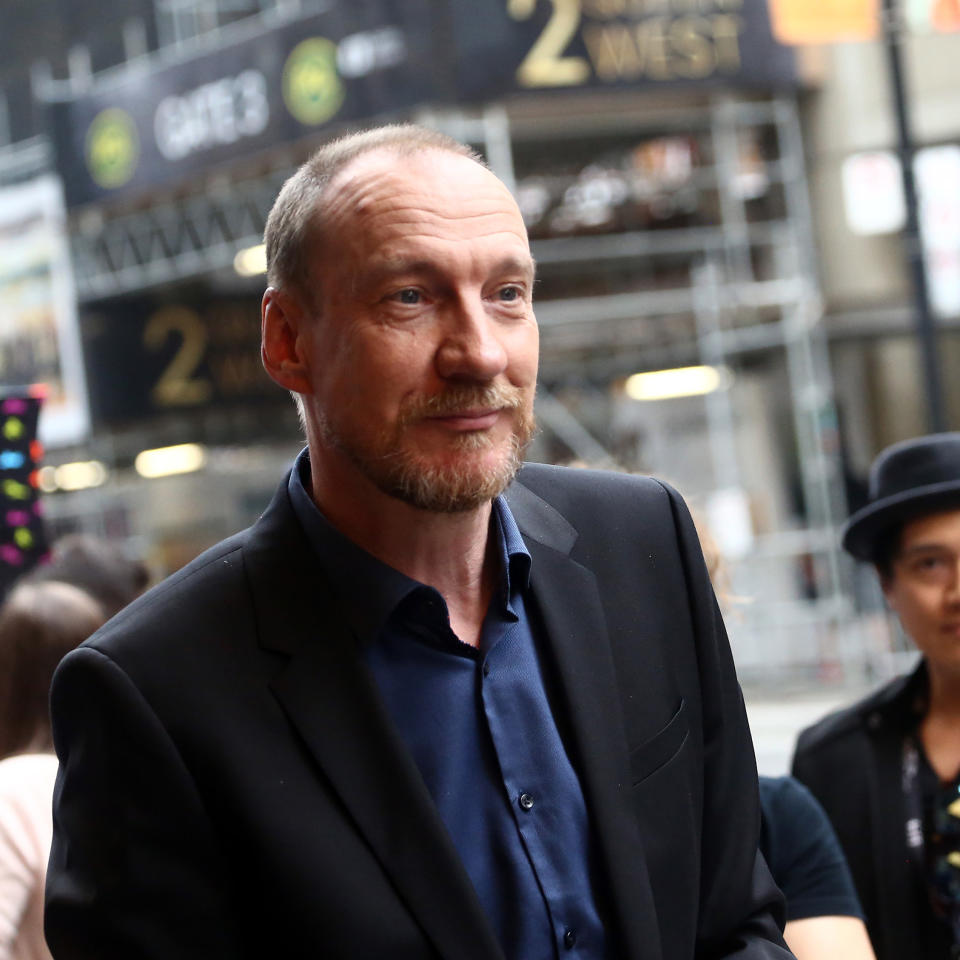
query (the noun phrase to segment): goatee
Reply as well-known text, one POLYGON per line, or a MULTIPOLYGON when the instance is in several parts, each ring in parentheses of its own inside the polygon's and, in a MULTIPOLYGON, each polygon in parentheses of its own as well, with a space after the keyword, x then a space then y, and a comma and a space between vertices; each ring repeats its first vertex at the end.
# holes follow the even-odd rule
POLYGON ((323 424, 324 441, 341 450, 378 489, 417 508, 431 512, 454 513, 472 510, 502 494, 522 465, 523 455, 536 430, 528 392, 509 383, 452 387, 440 394, 410 397, 401 407, 396 426, 368 444, 347 438, 333 429, 329 421, 323 424), (427 418, 454 415, 477 410, 513 411, 516 418, 515 428, 508 440, 496 440, 485 429, 458 434, 451 443, 452 451, 464 454, 450 463, 439 464, 406 442, 409 427, 427 418), (492 449, 499 443, 505 448, 493 464, 480 462, 473 454, 492 449))

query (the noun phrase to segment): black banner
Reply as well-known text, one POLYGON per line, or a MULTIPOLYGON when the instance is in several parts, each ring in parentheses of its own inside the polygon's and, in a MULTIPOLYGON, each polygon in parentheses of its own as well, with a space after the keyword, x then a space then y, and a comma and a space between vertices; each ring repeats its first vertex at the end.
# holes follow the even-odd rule
POLYGON ((176 298, 138 297, 103 301, 80 315, 92 415, 96 424, 117 425, 171 413, 215 407, 290 403, 285 392, 268 377, 260 362, 260 321, 258 296, 215 298, 189 286, 178 291, 176 298))
POLYGON ((457 84, 461 98, 486 99, 512 92, 536 92, 619 87, 748 86, 769 89, 797 83, 793 50, 777 43, 772 36, 766 0, 458 0, 452 4, 457 51, 457 84))
POLYGON ((265 31, 260 20, 239 23, 250 36, 205 55, 159 68, 128 68, 98 82, 93 92, 79 99, 50 104, 50 125, 69 207, 177 180, 263 149, 300 138, 329 124, 371 117, 431 100, 437 88, 433 50, 432 0, 353 1, 334 4, 328 12, 265 31))
POLYGON ((508 94, 575 91, 579 89, 681 86, 750 86, 767 89, 796 83, 793 52, 773 40, 765 0, 348 0, 338 0, 326 13, 265 30, 262 20, 240 21, 246 36, 205 55, 162 66, 131 67, 97 83, 91 94, 49 105, 51 132, 69 207, 178 181, 210 168, 322 130, 326 125, 369 119, 423 104, 489 100, 508 94))

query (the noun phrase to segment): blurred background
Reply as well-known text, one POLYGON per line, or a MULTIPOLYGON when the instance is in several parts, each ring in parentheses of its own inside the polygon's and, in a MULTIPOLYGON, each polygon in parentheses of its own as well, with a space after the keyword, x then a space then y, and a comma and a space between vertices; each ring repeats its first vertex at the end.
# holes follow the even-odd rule
POLYGON ((30 418, 0 422, 0 492, 37 499, 42 519, 27 525, 23 509, 8 510, 0 560, 15 571, 33 561, 23 529, 48 542, 70 532, 90 533, 128 546, 162 576, 259 515, 301 441, 293 404, 260 369, 258 350, 264 219, 281 183, 322 141, 361 124, 413 119, 472 142, 516 193, 532 238, 543 349, 534 460, 605 465, 664 476, 684 492, 710 530, 727 569, 727 625, 748 699, 770 729, 791 728, 906 666, 912 654, 887 621, 872 571, 857 570, 838 550, 837 528, 864 497, 868 463, 884 445, 934 429, 960 428, 960 396, 951 379, 960 357, 960 10, 957 0, 294 0, 4 0, 0 46, 0 382, 7 400, 40 402, 39 444, 30 445, 30 418))

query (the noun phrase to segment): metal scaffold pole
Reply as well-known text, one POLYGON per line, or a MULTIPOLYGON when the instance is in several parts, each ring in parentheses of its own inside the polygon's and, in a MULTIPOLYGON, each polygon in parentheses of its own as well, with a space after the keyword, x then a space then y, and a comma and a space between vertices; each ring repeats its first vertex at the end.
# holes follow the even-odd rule
POLYGON ((937 350, 937 334, 930 302, 919 219, 919 205, 914 169, 915 147, 911 129, 910 106, 904 74, 903 55, 904 26, 899 0, 883 0, 883 42, 887 58, 897 133, 897 152, 899 156, 906 214, 903 235, 913 290, 916 334, 921 357, 921 370, 925 391, 928 425, 931 432, 940 432, 946 429, 942 383, 937 350))

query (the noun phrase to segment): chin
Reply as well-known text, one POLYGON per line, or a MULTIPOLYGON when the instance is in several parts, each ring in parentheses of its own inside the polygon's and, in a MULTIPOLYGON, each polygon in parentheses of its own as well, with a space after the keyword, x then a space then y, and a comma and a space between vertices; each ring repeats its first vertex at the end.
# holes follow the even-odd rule
POLYGON ((489 450, 482 456, 465 456, 462 452, 455 457, 409 460, 396 466, 383 489, 391 495, 420 509, 440 513, 459 513, 471 511, 492 500, 506 489, 520 466, 519 451, 511 447, 494 455, 489 450))

